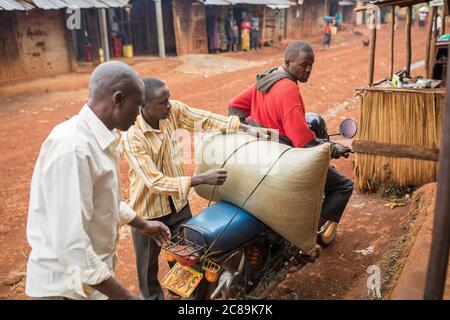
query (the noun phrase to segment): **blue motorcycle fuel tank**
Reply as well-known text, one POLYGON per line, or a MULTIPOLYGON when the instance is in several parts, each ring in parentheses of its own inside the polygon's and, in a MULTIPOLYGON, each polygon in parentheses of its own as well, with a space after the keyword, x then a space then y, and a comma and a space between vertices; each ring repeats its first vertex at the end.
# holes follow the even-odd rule
POLYGON ((266 225, 254 217, 246 211, 230 203, 224 202, 218 202, 202 211, 183 225, 182 231, 184 238, 201 246, 206 245, 208 248, 221 233, 225 229, 221 236, 214 244, 213 248, 209 252, 220 251, 223 253, 230 251, 242 245, 268 229, 266 225))

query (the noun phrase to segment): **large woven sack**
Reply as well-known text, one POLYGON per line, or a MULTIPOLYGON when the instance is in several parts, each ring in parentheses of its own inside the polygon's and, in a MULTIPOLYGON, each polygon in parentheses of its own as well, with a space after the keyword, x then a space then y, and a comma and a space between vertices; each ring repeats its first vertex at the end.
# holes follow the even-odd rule
POLYGON ((330 144, 325 144, 311 148, 294 148, 271 141, 259 141, 254 137, 243 133, 229 134, 211 133, 206 135, 196 151, 197 174, 209 170, 223 167, 228 170, 228 178, 224 185, 220 186, 200 185, 195 187, 196 192, 203 198, 215 201, 226 201, 234 204, 249 212, 295 245, 306 254, 314 254, 316 247, 316 236, 323 199, 324 189, 330 158, 330 144), (252 192, 250 198, 245 202, 252 192))

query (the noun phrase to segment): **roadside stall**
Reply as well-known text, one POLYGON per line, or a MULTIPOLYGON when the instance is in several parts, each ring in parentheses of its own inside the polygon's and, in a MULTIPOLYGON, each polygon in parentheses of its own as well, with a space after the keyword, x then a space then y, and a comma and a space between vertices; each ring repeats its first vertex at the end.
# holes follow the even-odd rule
MULTIPOLYGON (((356 89, 360 105, 360 131, 352 146, 357 155, 355 162, 355 173, 356 185, 359 190, 370 191, 376 191, 383 185, 390 184, 403 187, 410 186, 420 186, 436 180, 437 164, 441 139, 445 91, 441 77, 433 79, 431 71, 434 66, 426 62, 427 75, 415 77, 411 76, 411 36, 412 6, 427 1, 419 0, 367 0, 364 6, 356 9, 358 11, 368 11, 371 19, 370 41, 369 78, 367 86, 356 89), (394 20, 391 21, 391 40, 390 73, 387 78, 374 82, 374 75, 377 23, 377 12, 384 7, 391 7, 392 14, 397 6, 407 6, 406 36, 407 34, 406 51, 407 49, 405 69, 395 72, 394 67, 394 20)), ((431 34, 430 30, 428 39, 427 56, 429 60, 431 34)), ((395 20, 395 14, 390 15, 395 20)))

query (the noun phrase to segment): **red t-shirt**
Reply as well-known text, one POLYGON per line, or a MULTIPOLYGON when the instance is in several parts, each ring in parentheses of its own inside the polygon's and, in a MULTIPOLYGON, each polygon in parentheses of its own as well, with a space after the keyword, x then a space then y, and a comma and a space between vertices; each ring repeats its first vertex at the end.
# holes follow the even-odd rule
POLYGON ((253 85, 234 98, 229 105, 240 110, 248 117, 252 120, 268 128, 279 130, 279 135, 289 138, 295 147, 302 147, 314 138, 315 134, 309 129, 306 121, 304 105, 297 83, 287 78, 279 81, 273 85, 267 94, 262 93, 256 89, 255 85, 253 85))

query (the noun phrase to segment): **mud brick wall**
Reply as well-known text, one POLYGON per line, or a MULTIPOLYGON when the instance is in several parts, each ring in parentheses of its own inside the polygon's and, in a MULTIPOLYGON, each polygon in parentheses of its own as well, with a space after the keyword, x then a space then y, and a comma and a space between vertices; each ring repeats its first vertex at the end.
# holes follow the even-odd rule
POLYGON ((32 78, 46 76, 50 76, 70 72, 71 68, 67 43, 65 36, 65 28, 63 16, 63 12, 56 10, 46 10, 34 9, 26 13, 17 13, 16 17, 17 21, 16 28, 17 40, 21 54, 23 63, 23 67, 27 75, 27 78, 32 78))
POLYGON ((300 39, 306 36, 313 36, 322 34, 322 30, 323 22, 322 17, 328 14, 329 3, 324 0, 304 0, 303 5, 293 6, 287 10, 286 21, 286 37, 290 39, 300 39))
POLYGON ((191 53, 208 53, 206 28, 205 7, 204 5, 192 0, 173 0, 173 19, 176 42, 177 55, 181 55, 191 53))
POLYGON ((300 40, 302 37, 302 27, 303 17, 302 6, 299 5, 290 7, 287 11, 286 18, 286 37, 289 39, 293 39, 300 40))
POLYGON ((319 35, 323 33, 321 26, 323 20, 322 19, 323 16, 328 15, 328 3, 324 0, 304 0, 302 14, 303 18, 302 29, 302 36, 312 36, 319 35))

